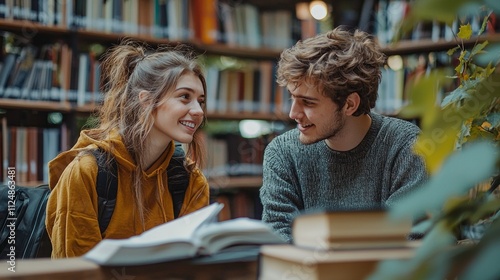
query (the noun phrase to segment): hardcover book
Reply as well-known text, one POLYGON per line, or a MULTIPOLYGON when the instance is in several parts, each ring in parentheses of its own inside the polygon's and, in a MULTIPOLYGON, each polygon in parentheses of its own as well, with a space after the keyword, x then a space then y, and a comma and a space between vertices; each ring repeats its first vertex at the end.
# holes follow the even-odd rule
POLYGON ((352 280, 367 279, 375 270, 380 261, 389 260, 403 260, 410 259, 414 254, 414 248, 410 247, 386 249, 370 249, 348 250, 319 250, 295 246, 291 244, 280 244, 276 245, 267 245, 261 246, 259 262, 259 280, 276 279, 297 279, 320 280, 340 279, 345 280, 352 280))
POLYGON ((327 210, 305 213, 298 216, 294 220, 292 226, 292 234, 295 245, 300 246, 321 249, 353 249, 376 248, 400 247, 409 245, 408 237, 412 227, 412 221, 408 219, 396 221, 389 219, 385 210, 379 209, 364 209, 360 210, 327 210))

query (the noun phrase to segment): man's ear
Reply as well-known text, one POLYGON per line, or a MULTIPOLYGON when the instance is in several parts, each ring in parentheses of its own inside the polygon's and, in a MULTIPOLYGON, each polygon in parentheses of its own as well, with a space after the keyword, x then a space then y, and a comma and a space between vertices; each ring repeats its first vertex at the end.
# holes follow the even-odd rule
POLYGON ((144 90, 142 90, 141 92, 140 90, 139 96, 139 100, 143 106, 144 105, 147 104, 148 100, 149 100, 150 94, 148 91, 144 90))
POLYGON ((344 106, 345 114, 349 116, 353 115, 357 110, 360 104, 361 99, 360 98, 359 94, 357 92, 353 92, 346 98, 346 102, 344 106))

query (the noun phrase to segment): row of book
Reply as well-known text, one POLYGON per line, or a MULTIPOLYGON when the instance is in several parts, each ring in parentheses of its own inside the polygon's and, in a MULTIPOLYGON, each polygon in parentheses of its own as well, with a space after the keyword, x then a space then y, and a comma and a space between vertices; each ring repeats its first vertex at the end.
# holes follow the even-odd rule
POLYGON ((44 26, 57 26, 62 28, 134 35, 148 36, 158 38, 166 38, 170 40, 198 40, 205 44, 220 43, 225 43, 232 46, 242 46, 254 48, 261 48, 282 49, 290 46, 301 37, 302 29, 304 34, 310 33, 312 20, 303 24, 296 17, 293 11, 285 7, 281 9, 260 11, 255 5, 239 1, 198 0, 72 0, 57 1, 53 0, 40 0, 36 1, 0 1, 0 18, 11 20, 28 20, 44 26))
POLYGON ((54 101, 63 101, 75 99, 76 98, 68 95, 70 91, 72 51, 66 43, 56 42, 57 43, 44 45, 40 47, 30 44, 23 46, 12 47, 5 54, 0 62, 0 98, 5 98, 54 101))
POLYGON ((204 132, 204 142, 207 152, 207 165, 204 169, 204 174, 209 178, 217 178, 231 176, 262 176, 262 170, 263 156, 265 147, 270 142, 270 137, 260 137, 251 139, 243 138, 241 135, 233 133, 223 135, 216 137, 204 132))
POLYGON ((223 68, 217 65, 212 65, 207 68, 207 94, 206 101, 208 113, 250 112, 269 113, 281 113, 286 112, 289 105, 289 97, 285 89, 277 85, 274 79, 276 72, 276 63, 273 61, 246 61, 242 67, 236 68, 223 68))
MULTIPOLYGON (((389 115, 397 115, 401 109, 405 106, 410 98, 411 93, 409 89, 409 85, 430 74, 432 70, 441 70, 450 74, 450 82, 456 58, 448 55, 446 52, 432 52, 428 53, 422 53, 403 56, 393 56, 400 61, 400 66, 393 68, 387 66, 382 69, 381 81, 378 88, 378 98, 374 110, 379 113, 389 115)), ((453 89, 453 82, 448 85, 440 84, 438 90, 439 94, 436 101, 441 102, 445 95, 453 89)))
MULTIPOLYGON (((61 151, 69 149, 67 124, 63 122, 55 127, 20 126, 7 124, 7 117, 3 115, 1 129, 1 146, 0 155, 2 166, 2 178, 5 178, 7 167, 16 167, 20 182, 47 182, 46 163, 53 158, 61 151)), ((203 131, 204 144, 207 152, 206 159, 206 165, 203 169, 205 176, 213 182, 213 188, 220 189, 228 188, 227 177, 262 177, 262 169, 263 157, 265 146, 274 138, 272 134, 262 136, 254 138, 244 138, 240 135, 235 133, 213 136, 203 131)))
POLYGON ((224 207, 218 215, 218 220, 223 221, 245 217, 260 220, 262 215, 262 205, 259 196, 259 188, 242 188, 240 189, 236 189, 223 191, 217 190, 212 190, 214 193, 212 201, 220 203, 224 205, 224 207))
POLYGON ((68 148, 67 137, 67 130, 65 125, 59 128, 23 127, 7 126, 7 120, 3 116, 0 142, 2 146, 0 150, 1 182, 6 181, 8 168, 14 168, 16 173, 16 184, 23 185, 38 184, 42 182, 48 182, 48 168, 47 163, 56 156, 64 149, 68 148))
POLYGON ((50 26, 53 25, 59 25, 63 24, 64 10, 66 6, 66 2, 72 2, 70 1, 42 0, 36 1, 22 1, 7 0, 3 1, 0 1, 0 18, 31 21, 50 26))
MULTIPOLYGON (((65 44, 60 42, 39 47, 29 45, 15 49, 5 55, 0 63, 0 98, 20 99, 27 100, 66 101, 81 106, 101 103, 103 96, 99 89, 100 80, 100 62, 93 52, 80 52, 76 66, 72 68, 72 50, 65 44)), ((286 88, 278 86, 274 79, 276 72, 276 62, 268 60, 239 60, 229 67, 223 62, 227 57, 208 57, 206 70, 207 90, 207 95, 206 99, 207 113, 273 113, 279 115, 286 115, 290 108, 291 102, 289 94, 286 88)), ((408 55, 402 58, 402 67, 397 69, 387 67, 382 69, 382 77, 378 92, 379 96, 375 109, 378 113, 387 114, 396 114, 405 103, 408 98, 404 86, 410 80, 426 74, 431 69, 452 64, 452 58, 444 53, 432 53, 434 58, 422 54, 408 55), (441 57, 438 61, 435 56, 441 57)))
MULTIPOLYGON (((64 43, 60 42, 39 47, 31 44, 22 47, 12 48, 0 61, 0 98, 53 101, 66 101, 81 106, 100 103, 103 97, 100 90, 101 63, 96 54, 89 52, 82 52, 74 59, 79 59, 75 64, 73 60, 73 51, 64 43)), ((222 65, 213 64, 206 69, 207 87, 207 113, 247 112, 276 113, 286 112, 289 105, 285 90, 277 85, 274 80, 276 68, 276 63, 268 60, 262 61, 247 60, 239 67, 226 68, 222 65)), ((222 56, 217 60, 223 60, 222 56)))

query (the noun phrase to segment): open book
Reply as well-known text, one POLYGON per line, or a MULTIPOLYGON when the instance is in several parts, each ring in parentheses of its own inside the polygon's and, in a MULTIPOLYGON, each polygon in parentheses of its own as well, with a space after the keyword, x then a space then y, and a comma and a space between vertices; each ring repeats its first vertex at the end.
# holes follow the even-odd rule
POLYGON ((214 203, 190 214, 153 228, 139 235, 126 239, 104 239, 82 257, 102 265, 136 265, 157 263, 167 261, 189 258, 201 255, 210 255, 230 246, 236 245, 284 243, 285 242, 260 220, 245 218, 238 218, 217 223, 217 216, 224 205, 219 203, 214 203))

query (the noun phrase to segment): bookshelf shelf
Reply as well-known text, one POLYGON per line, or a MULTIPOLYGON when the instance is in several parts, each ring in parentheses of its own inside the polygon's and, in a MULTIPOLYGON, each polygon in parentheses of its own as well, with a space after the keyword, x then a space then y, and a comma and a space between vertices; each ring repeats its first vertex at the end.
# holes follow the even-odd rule
POLYGON ((208 179, 211 189, 222 190, 227 189, 244 188, 259 189, 262 184, 262 176, 243 176, 241 177, 209 177, 208 179))
POLYGON ((69 102, 61 102, 39 101, 31 100, 9 99, 4 99, 0 98, 0 108, 5 109, 27 109, 43 111, 56 111, 68 113, 72 111, 71 106, 69 102))
POLYGON ((209 113, 207 116, 208 119, 231 120, 238 120, 249 119, 262 120, 277 121, 279 120, 289 122, 290 118, 285 114, 282 114, 262 113, 242 112, 240 113, 209 113))
POLYGON ((96 112, 97 108, 98 107, 94 104, 84 104, 86 105, 79 106, 75 106, 73 109, 74 112, 82 114, 91 114, 95 112, 96 112))
MULTIPOLYGON (((388 55, 401 55, 418 53, 422 52, 439 51, 446 51, 452 48, 457 46, 457 41, 453 40, 449 41, 442 39, 435 41, 428 39, 423 39, 419 40, 403 40, 393 44, 385 46, 383 49, 383 52, 388 55)), ((478 38, 472 38, 463 42, 465 47, 469 47, 473 46, 477 42, 482 42, 486 41, 493 42, 500 42, 500 34, 490 34, 482 36, 478 38)))
MULTIPOLYGON (((124 38, 132 38, 136 40, 142 41, 148 44, 153 45, 177 45, 183 41, 172 41, 165 38, 156 38, 151 36, 145 35, 136 34, 120 33, 102 32, 91 30, 84 30, 80 29, 73 32, 78 36, 80 40, 88 42, 110 44, 116 44, 120 42, 124 38)), ((182 43, 190 44, 186 41, 182 43)))
POLYGON ((26 20, 20 20, 2 19, 0 18, 1 31, 5 31, 26 32, 22 35, 28 36, 33 35, 39 33, 55 35, 67 35, 73 31, 61 26, 48 26, 36 23, 32 21, 26 20))
POLYGON ((245 47, 229 46, 225 44, 212 44, 210 45, 198 43, 194 43, 194 46, 201 52, 218 55, 233 56, 244 58, 252 59, 267 60, 278 60, 280 53, 280 51, 270 49, 266 48, 253 48, 245 47))

